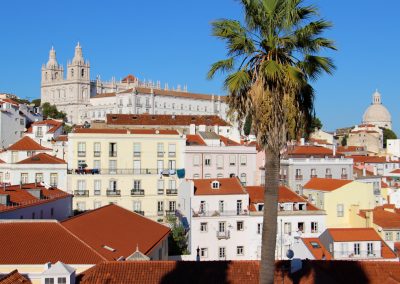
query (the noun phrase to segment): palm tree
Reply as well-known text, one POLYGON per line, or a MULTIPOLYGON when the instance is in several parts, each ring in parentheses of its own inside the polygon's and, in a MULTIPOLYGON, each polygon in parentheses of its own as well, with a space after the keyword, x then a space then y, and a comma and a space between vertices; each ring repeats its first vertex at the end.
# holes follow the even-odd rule
POLYGON ((314 91, 310 83, 324 73, 331 74, 335 67, 330 58, 317 55, 321 50, 328 49, 335 50, 334 42, 321 36, 324 31, 331 27, 331 23, 319 18, 317 7, 310 5, 305 5, 302 0, 239 0, 243 7, 245 18, 243 23, 237 20, 221 19, 212 23, 213 35, 226 42, 228 58, 217 62, 211 66, 208 77, 213 78, 216 72, 220 71, 227 74, 224 85, 228 92, 227 102, 229 106, 228 116, 241 124, 247 115, 252 115, 252 126, 259 144, 265 151, 265 182, 264 205, 260 275, 260 283, 274 283, 275 254, 277 227, 277 212, 280 163, 280 155, 285 148, 289 139, 299 139, 307 130, 313 116, 314 91))

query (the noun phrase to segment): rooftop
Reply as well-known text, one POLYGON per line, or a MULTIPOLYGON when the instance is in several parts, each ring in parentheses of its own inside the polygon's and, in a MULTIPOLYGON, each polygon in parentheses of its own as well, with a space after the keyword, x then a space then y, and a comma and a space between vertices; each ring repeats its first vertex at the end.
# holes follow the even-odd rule
POLYGON ((19 273, 17 269, 16 269, 5 275, 1 276, 0 277, 0 284, 14 284, 18 283, 27 284, 31 284, 31 281, 29 280, 19 273))
POLYGON ((44 147, 39 144, 29 137, 27 136, 25 136, 10 146, 7 150, 14 151, 33 151, 31 150, 40 151, 44 151, 51 150, 51 149, 44 147))
MULTIPOLYGON (((289 147, 284 155, 284 156, 296 158, 297 157, 324 157, 328 156, 329 157, 334 157, 333 152, 331 149, 320 146, 315 146, 305 145, 303 146, 293 146, 289 147)), ((342 156, 342 154, 338 153, 337 152, 335 157, 340 156, 342 156)))
POLYGON ((354 181, 350 180, 333 179, 323 178, 313 178, 305 184, 303 188, 306 189, 314 190, 327 191, 333 191, 342 187, 354 181))
POLYGON ((66 164, 66 161, 63 160, 54 156, 52 156, 46 153, 40 153, 18 162, 16 163, 19 164, 66 164))
POLYGON ((228 178, 206 179, 193 179, 194 185, 194 195, 227 195, 246 194, 245 190, 242 186, 238 178, 234 177, 232 178, 228 178), (215 180, 219 182, 219 188, 212 188, 212 184, 215 180))
POLYGON ((355 164, 356 163, 399 163, 399 161, 395 160, 390 160, 389 158, 380 156, 364 156, 352 155, 354 156, 350 156, 347 158, 352 158, 355 164))
POLYGON ((63 122, 51 119, 41 121, 33 122, 27 132, 31 134, 33 129, 32 126, 37 126, 46 125, 51 127, 47 133, 53 133, 63 125, 63 122))
POLYGON ((333 240, 337 242, 341 242, 362 241, 379 241, 383 240, 381 238, 376 231, 372 228, 331 228, 327 229, 332 237, 333 240))
POLYGON ((115 205, 111 204, 76 216, 66 220, 61 223, 62 225, 108 260, 116 260, 121 257, 127 258, 133 254, 137 248, 145 254, 149 254, 156 245, 168 236, 170 229, 167 227, 135 213, 115 205), (113 248, 111 250, 104 247, 113 248))
POLYGON ((300 238, 309 250, 316 260, 332 260, 332 256, 329 251, 325 248, 318 238, 300 238))
POLYGON ((400 210, 395 208, 391 209, 383 206, 377 206, 379 207, 375 207, 373 210, 362 210, 358 213, 361 217, 366 218, 366 211, 370 211, 374 214, 372 214, 373 218, 373 223, 380 227, 384 229, 395 229, 400 230, 400 210))
POLYGON ((155 134, 164 135, 179 135, 179 132, 175 130, 167 130, 159 129, 161 130, 151 129, 128 129, 130 130, 124 129, 113 129, 81 128, 75 128, 73 132, 73 133, 84 134, 124 134, 151 135, 155 134))

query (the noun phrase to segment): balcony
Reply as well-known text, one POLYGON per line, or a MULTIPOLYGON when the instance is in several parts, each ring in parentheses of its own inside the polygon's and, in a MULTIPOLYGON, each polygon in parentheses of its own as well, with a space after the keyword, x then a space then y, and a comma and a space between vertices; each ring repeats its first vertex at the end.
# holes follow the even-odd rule
POLYGON ((303 180, 303 175, 296 175, 295 178, 298 182, 299 181, 303 180))
POLYGON ((100 174, 100 170, 98 169, 92 169, 80 168, 78 169, 72 170, 68 170, 67 173, 70 174, 100 174))
POLYGON ((239 211, 235 210, 231 210, 217 211, 218 210, 212 211, 205 211, 199 210, 201 211, 196 211, 192 210, 192 216, 195 217, 210 217, 229 216, 244 216, 249 215, 249 212, 246 210, 239 211))
POLYGON ((157 211, 157 216, 164 216, 164 211, 157 211))
POLYGON ((349 259, 364 258, 370 258, 372 259, 381 258, 381 252, 380 250, 366 251, 362 250, 360 251, 356 254, 355 255, 354 250, 342 251, 338 250, 340 251, 334 251, 334 258, 337 259, 344 259, 351 258, 349 259))
POLYGON ((166 210, 166 215, 169 216, 175 216, 175 210, 166 210))
POLYGON ((115 151, 109 151, 109 157, 117 157, 117 152, 115 151))
POLYGON ((348 179, 348 175, 346 174, 342 174, 341 177, 341 179, 347 180, 348 179))
POLYGON ((107 190, 106 193, 107 196, 121 196, 121 191, 119 190, 107 190))
POLYGON ((163 195, 164 193, 164 189, 160 188, 159 188, 157 192, 159 196, 160 195, 163 195))
POLYGON ((311 173, 310 178, 317 178, 317 175, 313 174, 312 175, 311 173))
MULTIPOLYGON (((110 168, 98 169, 94 169, 81 168, 77 169, 72 169, 68 170, 68 174, 93 174, 114 175, 157 175, 164 170, 156 169, 116 169, 110 168)), ((169 169, 165 170, 169 173, 169 169)))
POLYGON ((101 190, 94 190, 94 195, 101 195, 101 190))
POLYGON ((174 189, 167 189, 166 192, 167 195, 177 195, 177 189, 176 188, 174 189))
POLYGON ((94 157, 100 157, 101 155, 101 151, 94 151, 94 157))
POLYGON ((134 210, 134 212, 143 216, 144 216, 144 211, 134 210))
POLYGON ((176 152, 169 152, 168 155, 168 157, 176 157, 176 152))
POLYGON ((332 174, 326 174, 325 177, 327 179, 331 179, 332 178, 332 174))
POLYGON ((132 189, 131 192, 131 196, 143 196, 145 195, 145 191, 142 189, 132 189))
POLYGON ((134 153, 134 157, 141 157, 141 152, 137 151, 135 152, 134 153))
POLYGON ((159 151, 158 153, 157 151, 157 157, 164 157, 164 152, 159 151))
POLYGON ((78 151, 78 157, 85 157, 86 155, 86 151, 78 151))
POLYGON ((89 190, 75 190, 74 192, 74 196, 79 197, 88 197, 89 195, 89 190))
POLYGON ((230 232, 231 231, 227 230, 222 232, 221 231, 217 231, 216 233, 217 239, 229 239, 230 237, 230 232))

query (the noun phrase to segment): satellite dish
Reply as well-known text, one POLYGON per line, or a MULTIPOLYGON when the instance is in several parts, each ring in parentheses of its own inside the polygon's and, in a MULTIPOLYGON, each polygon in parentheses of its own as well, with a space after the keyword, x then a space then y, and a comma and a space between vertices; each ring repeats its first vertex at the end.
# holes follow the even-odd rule
POLYGON ((294 253, 293 250, 289 249, 288 251, 287 249, 286 255, 288 259, 292 259, 294 257, 294 253))

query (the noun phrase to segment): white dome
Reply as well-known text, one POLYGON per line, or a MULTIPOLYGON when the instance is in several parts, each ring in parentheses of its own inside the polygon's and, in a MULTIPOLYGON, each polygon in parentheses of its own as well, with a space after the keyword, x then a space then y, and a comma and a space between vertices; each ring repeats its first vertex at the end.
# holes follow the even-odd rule
POLYGON ((381 100, 381 95, 376 91, 373 95, 373 103, 368 107, 364 113, 363 118, 363 123, 366 124, 373 124, 378 126, 387 128, 391 129, 391 115, 385 106, 382 105, 381 100))

